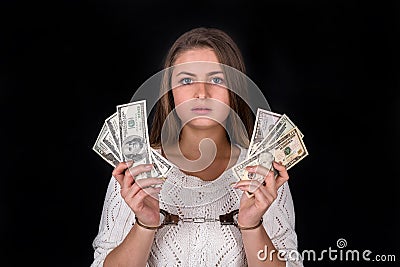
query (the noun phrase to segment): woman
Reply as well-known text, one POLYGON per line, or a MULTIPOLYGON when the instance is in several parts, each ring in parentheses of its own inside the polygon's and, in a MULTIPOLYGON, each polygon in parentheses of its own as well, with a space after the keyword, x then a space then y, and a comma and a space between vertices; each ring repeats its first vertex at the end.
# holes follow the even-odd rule
POLYGON ((176 166, 164 179, 156 178, 134 179, 138 174, 149 171, 153 165, 140 165, 130 168, 130 163, 121 163, 114 168, 106 195, 99 231, 93 243, 95 249, 93 266, 286 266, 302 266, 301 261, 285 261, 297 248, 297 238, 294 228, 294 212, 292 199, 287 181, 289 176, 284 166, 276 162, 272 164, 278 172, 278 177, 262 166, 248 166, 246 171, 264 176, 264 182, 245 180, 237 181, 230 168, 237 163, 244 160, 253 126, 253 117, 250 109, 242 98, 246 93, 235 75, 228 74, 227 69, 231 68, 245 74, 245 68, 241 54, 236 44, 225 32, 211 28, 196 28, 181 35, 172 46, 165 60, 165 83, 161 91, 161 98, 157 105, 150 133, 150 144, 176 166), (174 224, 159 227, 162 217, 167 218, 174 224), (286 257, 282 257, 278 250, 287 252, 286 257), (230 222, 234 213, 237 224, 230 222), (242 193, 250 190, 252 197, 242 193))

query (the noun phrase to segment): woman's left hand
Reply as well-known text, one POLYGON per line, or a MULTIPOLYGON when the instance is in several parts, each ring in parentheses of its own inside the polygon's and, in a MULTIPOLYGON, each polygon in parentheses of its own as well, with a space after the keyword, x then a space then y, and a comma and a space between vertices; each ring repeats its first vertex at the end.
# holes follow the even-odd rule
POLYGON ((245 227, 249 227, 257 225, 260 221, 262 217, 277 197, 277 192, 280 186, 286 182, 289 178, 289 176, 285 166, 274 161, 272 166, 279 172, 275 179, 274 172, 260 165, 254 166, 247 166, 246 169, 248 172, 264 176, 264 181, 260 182, 256 180, 241 180, 232 187, 254 194, 251 198, 245 193, 241 196, 238 218, 238 225, 245 227))

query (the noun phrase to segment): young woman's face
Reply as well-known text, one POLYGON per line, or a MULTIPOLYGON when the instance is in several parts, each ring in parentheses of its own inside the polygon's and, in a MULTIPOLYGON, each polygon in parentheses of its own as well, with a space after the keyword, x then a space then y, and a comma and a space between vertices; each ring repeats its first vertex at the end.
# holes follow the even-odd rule
POLYGON ((182 54, 178 56, 175 62, 171 80, 172 90, 174 101, 176 111, 183 124, 198 128, 208 128, 220 124, 225 125, 225 123, 230 111, 229 104, 229 94, 222 68, 214 51, 209 48, 198 48, 183 52, 182 54))

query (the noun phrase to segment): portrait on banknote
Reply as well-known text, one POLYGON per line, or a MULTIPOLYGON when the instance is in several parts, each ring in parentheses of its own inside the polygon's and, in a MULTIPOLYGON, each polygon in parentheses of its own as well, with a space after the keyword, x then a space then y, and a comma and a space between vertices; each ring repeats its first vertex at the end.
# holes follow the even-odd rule
POLYGON ((145 143, 143 139, 139 136, 135 135, 130 135, 132 136, 129 136, 123 141, 122 146, 122 152, 125 158, 128 160, 138 161, 149 155, 147 155, 147 151, 145 148, 145 143))

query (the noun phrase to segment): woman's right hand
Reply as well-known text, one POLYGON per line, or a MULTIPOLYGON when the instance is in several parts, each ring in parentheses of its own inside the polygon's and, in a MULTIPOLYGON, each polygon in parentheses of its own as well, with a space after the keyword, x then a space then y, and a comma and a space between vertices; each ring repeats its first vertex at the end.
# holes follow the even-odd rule
POLYGON ((120 162, 115 168, 112 173, 113 177, 118 181, 121 187, 121 191, 120 192, 122 197, 135 214, 139 221, 145 225, 156 226, 160 224, 159 202, 158 197, 161 187, 153 187, 156 185, 161 185, 166 180, 161 178, 144 178, 135 180, 136 176, 141 173, 150 171, 153 166, 152 164, 142 164, 132 167, 133 162, 120 162))

